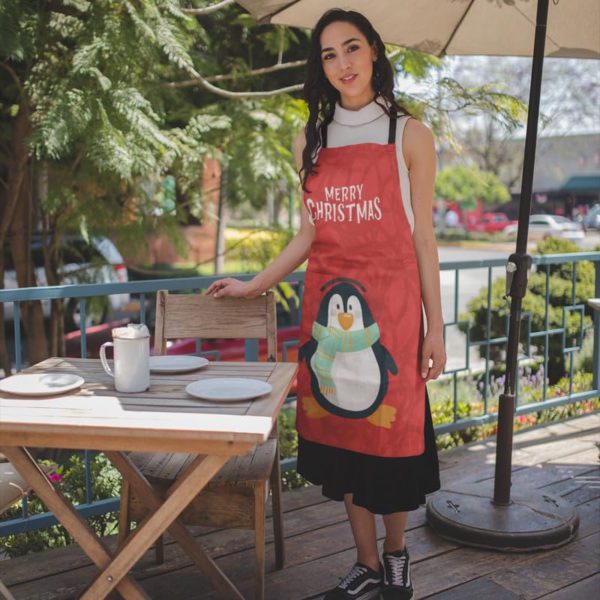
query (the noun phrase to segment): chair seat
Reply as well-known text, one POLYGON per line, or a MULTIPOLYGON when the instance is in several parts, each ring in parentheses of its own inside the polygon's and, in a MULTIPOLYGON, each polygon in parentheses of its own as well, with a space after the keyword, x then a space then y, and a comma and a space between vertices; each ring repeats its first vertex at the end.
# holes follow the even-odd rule
MULTIPOLYGON (((210 481, 204 489, 234 485, 252 487, 256 484, 269 479, 278 447, 278 439, 277 426, 273 428, 266 442, 257 445, 245 455, 233 456, 210 481)), ((161 486, 170 485, 181 474, 196 455, 188 453, 162 453, 132 452, 127 456, 136 466, 151 482, 161 486)))
MULTIPOLYGON (((214 488, 236 486, 251 487, 268 479, 270 475, 277 450, 277 439, 269 438, 265 443, 255 446, 251 451, 244 455, 232 457, 211 480, 205 488, 214 488)), ((155 453, 133 452, 128 455, 130 459, 151 482, 162 486, 172 484, 196 456, 195 454, 181 453, 155 453)))
MULTIPOLYGON (((267 501, 269 490, 268 482, 278 447, 276 438, 269 438, 265 443, 258 445, 245 455, 232 457, 182 513, 181 520, 188 525, 203 525, 219 527, 255 528, 255 513, 254 509, 255 491, 262 486, 263 502, 267 501)), ((134 452, 129 454, 129 458, 152 483, 165 492, 196 455, 184 453, 152 453, 134 452)), ((130 513, 133 520, 140 520, 147 514, 148 510, 132 490, 130 500, 130 513)))

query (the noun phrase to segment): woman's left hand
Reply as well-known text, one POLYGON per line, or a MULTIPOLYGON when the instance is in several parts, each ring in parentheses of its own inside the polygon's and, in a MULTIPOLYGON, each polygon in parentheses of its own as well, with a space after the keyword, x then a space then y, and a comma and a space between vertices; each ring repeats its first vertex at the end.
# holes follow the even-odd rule
POLYGON ((446 361, 446 354, 444 341, 442 333, 429 331, 423 340, 421 362, 421 375, 426 381, 437 379, 444 369, 446 361))

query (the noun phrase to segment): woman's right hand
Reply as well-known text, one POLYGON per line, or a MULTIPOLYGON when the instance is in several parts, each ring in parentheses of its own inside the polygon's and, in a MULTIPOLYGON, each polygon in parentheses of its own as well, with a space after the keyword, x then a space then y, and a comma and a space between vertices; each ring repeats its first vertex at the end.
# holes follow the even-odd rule
POLYGON ((205 293, 216 297, 243 297, 250 298, 258 296, 262 293, 261 292, 252 281, 242 281, 232 278, 225 278, 213 282, 208 288, 205 293))

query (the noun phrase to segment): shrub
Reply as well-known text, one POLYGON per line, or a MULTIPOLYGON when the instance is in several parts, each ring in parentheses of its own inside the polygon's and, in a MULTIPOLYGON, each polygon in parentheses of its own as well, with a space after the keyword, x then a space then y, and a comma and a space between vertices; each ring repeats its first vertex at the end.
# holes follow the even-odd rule
MULTIPOLYGON (((501 337, 507 333, 507 318, 510 312, 510 301, 503 298, 505 290, 505 279, 503 275, 492 283, 491 304, 491 321, 489 335, 487 331, 487 288, 483 288, 468 304, 468 311, 460 318, 469 321, 471 341, 483 341, 487 338, 501 337)), ((553 265, 549 268, 549 288, 548 325, 550 329, 562 327, 564 307, 571 305, 572 287, 572 263, 553 265)), ((546 270, 540 270, 531 274, 529 278, 528 292, 523 299, 522 312, 531 314, 531 331, 540 331, 546 329, 545 316, 546 270)), ((584 328, 592 326, 591 308, 586 305, 587 300, 594 296, 594 265, 589 261, 578 262, 576 269, 575 304, 584 304, 584 328)), ((565 375, 565 359, 562 349, 562 335, 550 335, 549 340, 548 378, 552 384, 565 375)), ((548 238, 537 245, 536 254, 569 253, 581 251, 576 245, 566 240, 548 238)), ((566 312, 566 346, 582 344, 580 337, 581 316, 578 311, 566 312)), ((499 361, 503 359, 504 345, 495 345, 490 348, 490 356, 492 360, 499 361)), ((526 326, 521 328, 521 345, 526 342, 526 326)), ((538 352, 543 352, 543 339, 539 337, 536 346, 538 352)), ((480 353, 484 357, 485 347, 480 346, 480 353)))
MULTIPOLYGON (((2 539, 3 551, 11 558, 29 553, 70 545, 73 541, 71 535, 60 524, 49 528, 7 536, 2 539)), ((81 504, 85 502, 85 462, 81 453, 70 456, 65 465, 58 466, 55 471, 55 476, 51 476, 54 485, 74 504, 81 504)), ((97 454, 91 460, 91 476, 93 492, 93 499, 101 499, 119 496, 122 477, 103 454, 97 454)), ((113 512, 88 518, 89 524, 96 534, 102 537, 114 533, 117 527, 118 515, 113 512)), ((35 494, 31 494, 27 502, 29 516, 45 512, 45 507, 35 494)), ((21 509, 20 504, 10 509, 0 519, 5 520, 21 517, 21 509)))
MULTIPOLYGON (((288 408, 282 410, 279 417, 279 433, 280 455, 281 459, 296 457, 298 448, 298 438, 295 425, 296 419, 296 412, 294 408, 288 408)), ((282 473, 282 489, 288 490, 306 486, 310 484, 293 469, 282 473)))

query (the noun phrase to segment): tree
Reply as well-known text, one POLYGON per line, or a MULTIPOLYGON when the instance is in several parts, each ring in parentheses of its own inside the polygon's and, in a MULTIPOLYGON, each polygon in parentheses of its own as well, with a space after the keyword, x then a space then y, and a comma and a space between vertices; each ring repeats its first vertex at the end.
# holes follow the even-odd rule
MULTIPOLYGON (((29 253, 31 231, 39 227, 47 238, 45 258, 47 282, 57 284, 61 261, 59 240, 66 230, 75 230, 86 236, 111 231, 118 235, 126 229, 128 237, 143 224, 152 227, 173 225, 166 219, 153 219, 152 198, 144 197, 137 184, 141 178, 158 178, 172 168, 196 172, 209 145, 202 146, 193 126, 165 129, 151 88, 155 87, 161 69, 191 61, 184 43, 199 27, 195 20, 181 13, 177 2, 165 1, 140 3, 80 0, 48 3, 7 2, 0 5, 0 118, 1 248, 9 241, 20 288, 36 284, 29 253)), ((30 361, 38 360, 48 355, 40 303, 26 303, 22 308, 30 361)), ((59 326, 54 335, 53 353, 62 337, 59 326)), ((0 278, 4 279, 3 251, 0 255, 0 278)), ((5 371, 10 371, 6 353, 2 351, 5 371)), ((53 327, 60 325, 55 317, 53 327)))
POLYGON ((437 197, 457 202, 465 209, 475 209, 477 200, 481 200, 484 204, 492 205, 510 202, 510 194, 508 190, 493 173, 482 171, 477 168, 459 165, 446 167, 440 171, 436 179, 435 193, 437 197))
MULTIPOLYGON (((475 114, 470 110, 461 111, 452 117, 452 124, 460 150, 474 161, 481 169, 493 172, 511 189, 519 185, 522 172, 523 152, 515 152, 514 146, 508 143, 519 134, 523 134, 531 73, 531 59, 512 57, 455 57, 446 62, 444 72, 468 89, 481 84, 485 79, 489 90, 503 93, 507 91, 519 101, 513 107, 521 114, 514 123, 501 122, 492 110, 475 114)), ((544 61, 543 90, 541 98, 539 135, 565 136, 577 131, 592 131, 597 128, 600 93, 597 64, 593 61, 584 61, 577 59, 548 59, 544 61)))
MULTIPOLYGON (((298 193, 290 141, 304 120, 304 105, 294 98, 302 86, 301 68, 306 51, 307 31, 258 24, 236 4, 226 0, 215 3, 200 2, 188 9, 180 0, 55 0, 39 3, 15 0, 0 5, 0 245, 9 239, 20 286, 35 285, 29 254, 29 237, 33 228, 40 228, 47 239, 45 250, 46 279, 51 284, 60 282, 61 247, 58 241, 65 232, 77 232, 85 236, 109 233, 120 244, 142 243, 147 232, 162 229, 176 236, 178 223, 190 213, 199 215, 202 204, 199 182, 204 156, 217 157, 228 169, 228 200, 261 206, 268 196, 275 198, 298 193), (178 202, 175 212, 161 211, 159 190, 166 175, 174 177, 178 202)), ((45 342, 39 305, 24 305, 24 321, 30 361, 61 351, 62 329, 60 305, 54 306, 50 347, 45 342)), ((450 97, 457 92, 461 103, 495 110, 501 118, 512 119, 501 94, 489 95, 485 89, 473 90, 470 96, 448 79, 433 83, 450 97)), ((424 80, 440 68, 440 60, 403 49, 390 49, 390 56, 398 71, 424 80)), ((440 118, 424 98, 403 93, 400 99, 435 127, 440 118)), ((4 369, 10 366, 0 340, 4 369)), ((0 279, 4 269, 0 253, 0 279)))

